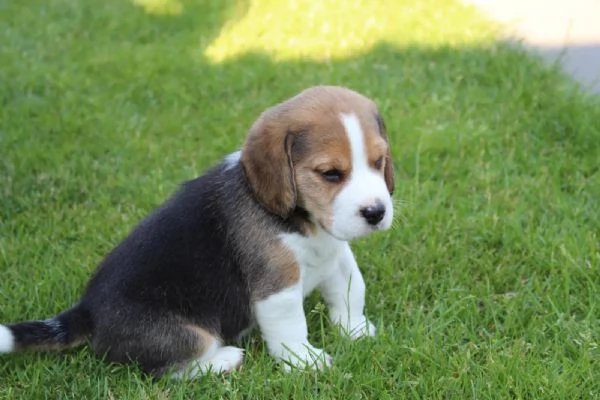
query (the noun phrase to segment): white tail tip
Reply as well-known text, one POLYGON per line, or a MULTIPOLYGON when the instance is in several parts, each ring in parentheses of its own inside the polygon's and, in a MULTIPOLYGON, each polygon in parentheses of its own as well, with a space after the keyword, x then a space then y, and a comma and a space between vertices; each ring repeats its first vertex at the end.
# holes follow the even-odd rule
POLYGON ((0 353, 9 353, 13 351, 14 347, 14 336, 10 329, 4 325, 0 325, 0 353))

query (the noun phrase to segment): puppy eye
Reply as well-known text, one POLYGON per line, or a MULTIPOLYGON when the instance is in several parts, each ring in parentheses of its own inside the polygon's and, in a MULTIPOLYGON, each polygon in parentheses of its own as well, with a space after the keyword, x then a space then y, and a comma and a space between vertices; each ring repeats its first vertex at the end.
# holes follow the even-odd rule
POLYGON ((341 181, 343 178, 343 173, 340 171, 336 169, 332 169, 322 172, 320 172, 321 176, 326 180, 330 182, 336 183, 341 181))
POLYGON ((384 159, 385 158, 381 157, 375 161, 374 165, 375 169, 380 170, 382 168, 384 159))

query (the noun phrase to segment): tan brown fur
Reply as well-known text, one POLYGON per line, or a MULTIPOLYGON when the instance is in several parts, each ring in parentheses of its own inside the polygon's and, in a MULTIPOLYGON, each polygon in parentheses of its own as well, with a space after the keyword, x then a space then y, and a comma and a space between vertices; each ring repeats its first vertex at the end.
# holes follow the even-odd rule
MULTIPOLYGON (((300 275, 300 270, 294 255, 290 249, 283 245, 278 236, 281 232, 280 228, 273 225, 272 221, 266 220, 262 214, 254 213, 246 209, 239 209, 234 217, 239 227, 233 233, 235 237, 235 242, 241 246, 241 250, 248 259, 256 260, 261 267, 258 271, 251 270, 247 271, 250 287, 250 295, 253 300, 258 300, 298 282, 300 275)), ((309 230, 309 223, 301 222, 303 229, 309 230)))
POLYGON ((297 263, 294 255, 290 249, 282 245, 280 241, 275 241, 270 243, 267 250, 269 257, 268 263, 269 269, 274 272, 272 285, 284 288, 297 283, 300 278, 300 269, 297 263))
POLYGON ((206 330, 196 325, 190 324, 184 326, 192 335, 195 339, 197 344, 195 356, 199 356, 205 353, 208 348, 213 344, 216 339, 213 335, 206 330))
MULTIPOLYGON (((32 345, 28 346, 25 350, 30 351, 42 351, 40 352, 49 351, 60 351, 75 348, 87 342, 89 338, 80 338, 67 344, 59 343, 45 343, 36 345, 32 345)), ((17 345, 15 351, 21 350, 17 345)))

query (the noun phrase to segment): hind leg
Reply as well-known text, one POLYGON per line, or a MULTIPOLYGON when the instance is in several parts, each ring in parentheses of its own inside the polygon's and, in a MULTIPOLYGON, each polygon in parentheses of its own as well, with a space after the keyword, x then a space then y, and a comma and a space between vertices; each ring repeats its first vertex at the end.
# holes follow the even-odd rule
POLYGON ((211 370, 215 372, 227 372, 239 366, 243 358, 243 350, 222 346, 220 338, 211 330, 185 320, 180 317, 131 307, 127 313, 111 314, 104 313, 97 321, 92 344, 96 352, 106 356, 108 361, 120 363, 135 362, 146 372, 157 378, 175 370, 174 378, 196 377, 211 370))
POLYGON ((214 338, 212 345, 206 352, 196 359, 192 360, 188 364, 183 366, 180 370, 173 373, 170 377, 177 380, 186 379, 193 379, 211 372, 214 373, 228 373, 240 367, 243 361, 244 354, 244 350, 240 348, 229 346, 221 347, 221 342, 214 338))

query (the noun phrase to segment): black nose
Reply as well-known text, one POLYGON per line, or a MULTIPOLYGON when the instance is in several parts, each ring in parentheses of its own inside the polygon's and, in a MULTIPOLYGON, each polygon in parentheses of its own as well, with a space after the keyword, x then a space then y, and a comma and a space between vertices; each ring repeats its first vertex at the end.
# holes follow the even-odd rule
POLYGON ((386 210, 384 205, 379 202, 378 201, 375 205, 367 207, 361 208, 360 211, 361 214, 370 225, 375 225, 379 223, 383 218, 386 210))

